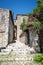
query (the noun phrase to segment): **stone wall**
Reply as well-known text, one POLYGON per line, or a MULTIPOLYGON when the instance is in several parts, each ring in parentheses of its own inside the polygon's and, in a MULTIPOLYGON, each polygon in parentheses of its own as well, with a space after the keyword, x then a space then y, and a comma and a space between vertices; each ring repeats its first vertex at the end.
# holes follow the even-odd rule
MULTIPOLYGON (((22 42, 23 39, 25 39, 25 37, 22 38, 22 40, 20 40, 20 36, 22 33, 22 29, 21 31, 20 26, 23 21, 23 19, 27 20, 28 18, 28 16, 24 15, 17 15, 17 40, 22 42)), ((25 42, 24 41, 24 43, 25 43, 25 42)))
POLYGON ((25 32, 21 34, 20 38, 20 42, 25 43, 26 43, 27 39, 26 34, 26 32, 25 32))
MULTIPOLYGON (((11 27, 12 30, 13 31, 12 27, 13 25, 11 24, 12 26, 10 26, 10 24, 12 22, 10 18, 10 11, 6 9, 0 9, 0 48, 5 47, 7 46, 8 42, 9 42, 8 37, 10 38, 8 33, 10 33, 11 34, 12 35, 12 34, 11 34, 12 32, 11 33, 9 32, 9 29, 11 27)), ((12 37, 12 36, 11 36, 12 37)), ((13 39, 12 39, 13 40, 13 39)))
POLYGON ((3 47, 5 47, 8 43, 8 33, 9 21, 8 23, 9 19, 9 11, 8 10, 0 9, 0 48, 3 47))
POLYGON ((33 47, 37 52, 40 52, 39 44, 37 42, 38 41, 38 34, 37 33, 35 33, 35 31, 32 32, 32 30, 30 31, 30 29, 29 29, 29 34, 26 34, 26 32, 24 34, 23 31, 20 29, 20 26, 23 21, 23 19, 28 20, 28 16, 25 15, 17 15, 16 24, 17 24, 17 40, 20 41, 22 43, 28 44, 30 47, 33 47), (28 38, 27 38, 28 35, 28 38), (34 33, 33 32, 34 32, 34 33))

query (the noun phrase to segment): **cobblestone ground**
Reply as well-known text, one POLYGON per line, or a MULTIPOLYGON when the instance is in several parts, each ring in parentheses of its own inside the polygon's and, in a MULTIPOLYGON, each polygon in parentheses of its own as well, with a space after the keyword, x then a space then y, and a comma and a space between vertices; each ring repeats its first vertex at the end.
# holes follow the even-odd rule
POLYGON ((40 63, 38 64, 33 61, 33 56, 34 58, 35 54, 30 55, 26 55, 22 54, 23 55, 19 54, 20 55, 14 54, 8 54, 6 55, 0 55, 0 65, 42 65, 40 63))
POLYGON ((14 61, 16 62, 12 61, 10 62, 6 62, 0 63, 0 65, 41 65, 39 64, 35 64, 31 62, 31 63, 28 61, 14 61))

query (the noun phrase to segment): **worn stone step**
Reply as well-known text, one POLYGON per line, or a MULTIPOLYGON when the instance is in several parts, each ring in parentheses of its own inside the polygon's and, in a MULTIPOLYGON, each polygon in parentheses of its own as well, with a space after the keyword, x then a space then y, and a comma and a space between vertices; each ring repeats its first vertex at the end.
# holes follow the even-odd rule
POLYGON ((9 54, 11 51, 11 49, 2 49, 0 53, 1 53, 4 54, 2 53, 9 54))
POLYGON ((35 53, 35 51, 32 46, 31 48, 24 44, 18 41, 15 43, 10 44, 5 48, 7 49, 2 49, 1 52, 6 53, 13 53, 22 54, 26 54, 35 53))

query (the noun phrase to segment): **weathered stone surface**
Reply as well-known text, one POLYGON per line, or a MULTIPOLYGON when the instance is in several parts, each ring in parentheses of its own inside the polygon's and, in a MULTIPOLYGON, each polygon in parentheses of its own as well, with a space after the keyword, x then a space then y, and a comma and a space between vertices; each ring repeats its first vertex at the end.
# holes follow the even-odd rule
POLYGON ((14 26, 12 22, 10 11, 6 9, 0 9, 0 48, 5 47, 7 46, 8 42, 12 42, 13 38, 13 26, 14 26), (10 33, 10 37, 9 35, 10 33), (10 30, 10 28, 11 28, 11 29, 10 30), (10 39, 10 40, 9 41, 9 39, 10 39))
POLYGON ((9 54, 11 53, 12 54, 22 54, 26 55, 27 54, 31 54, 36 53, 33 47, 31 48, 24 44, 18 41, 16 41, 16 43, 9 44, 6 48, 7 49, 2 49, 0 53, 1 55, 1 53, 4 54, 2 53, 9 54))
POLYGON ((24 15, 17 15, 17 19, 13 22, 17 21, 16 22, 15 26, 16 24, 17 26, 17 40, 21 42, 22 43, 27 44, 25 45, 29 44, 27 45, 34 48, 36 52, 40 52, 39 42, 38 35, 33 29, 31 30, 30 30, 32 28, 29 28, 29 29, 26 33, 26 30, 24 33, 20 28, 20 26, 23 21, 24 18, 27 22, 28 18, 28 16, 24 15), (27 34, 27 32, 28 32, 28 33, 27 34), (37 41, 38 41, 38 42, 37 43, 37 41))
POLYGON ((33 55, 29 55, 28 53, 28 55, 20 54, 15 54, 17 55, 12 54, 9 54, 5 55, 0 55, 0 65, 42 65, 39 63, 35 63, 33 60, 34 55, 35 57, 34 53, 33 55))
POLYGON ((25 36, 23 39, 21 38, 20 40, 20 36, 22 33, 22 29, 21 31, 20 26, 23 21, 24 18, 27 22, 28 19, 28 16, 24 15, 17 15, 17 21, 16 19, 17 23, 17 40, 23 42, 24 43, 26 42, 21 40, 26 39, 25 38, 25 36))

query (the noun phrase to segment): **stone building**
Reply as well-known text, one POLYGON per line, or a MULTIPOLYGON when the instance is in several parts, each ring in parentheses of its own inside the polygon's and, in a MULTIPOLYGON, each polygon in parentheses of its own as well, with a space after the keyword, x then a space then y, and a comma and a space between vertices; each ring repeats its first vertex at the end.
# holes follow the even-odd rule
POLYGON ((19 14, 17 15, 16 19, 13 19, 13 15, 12 11, 11 11, 7 9, 0 9, 0 48, 6 47, 7 45, 11 43, 15 40, 20 41, 22 43, 27 44, 27 42, 29 46, 32 47, 34 47, 37 51, 37 49, 40 50, 39 48, 39 44, 37 43, 38 39, 38 37, 37 33, 34 32, 34 33, 31 32, 33 31, 29 29, 24 32, 20 29, 20 26, 23 21, 24 18, 27 22, 28 18, 28 16, 27 15, 19 14))
POLYGON ((17 32, 17 36, 16 37, 17 37, 17 41, 20 41, 21 43, 28 44, 30 47, 34 47, 35 50, 39 52, 40 51, 39 44, 37 42, 38 41, 38 34, 32 30, 30 30, 31 28, 27 30, 24 32, 20 29, 20 26, 23 21, 24 18, 27 21, 28 20, 28 16, 27 15, 18 14, 17 17, 15 21, 16 21, 17 30, 16 31, 17 32), (33 31, 33 32, 32 32, 33 31), (34 32, 34 33, 33 33, 34 32))
POLYGON ((14 29, 14 25, 13 16, 12 12, 7 9, 0 9, 0 48, 6 47, 7 45, 13 41, 13 36, 14 32, 13 34, 14 29))

